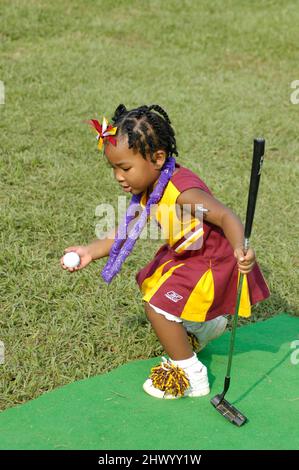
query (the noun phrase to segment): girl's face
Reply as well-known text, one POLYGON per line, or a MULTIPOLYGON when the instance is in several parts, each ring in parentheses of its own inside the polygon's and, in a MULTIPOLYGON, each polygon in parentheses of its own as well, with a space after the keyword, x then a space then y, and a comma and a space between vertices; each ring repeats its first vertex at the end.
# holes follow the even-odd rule
POLYGON ((145 161, 142 154, 135 150, 128 148, 128 141, 127 136, 121 136, 117 138, 117 145, 115 146, 108 141, 105 142, 104 151, 104 155, 107 159, 109 164, 113 169, 115 178, 125 192, 130 192, 133 194, 138 194, 143 192, 147 189, 152 190, 152 186, 157 179, 159 178, 161 169, 166 159, 166 152, 163 150, 159 150, 154 153, 155 164, 153 163, 148 155, 145 161))

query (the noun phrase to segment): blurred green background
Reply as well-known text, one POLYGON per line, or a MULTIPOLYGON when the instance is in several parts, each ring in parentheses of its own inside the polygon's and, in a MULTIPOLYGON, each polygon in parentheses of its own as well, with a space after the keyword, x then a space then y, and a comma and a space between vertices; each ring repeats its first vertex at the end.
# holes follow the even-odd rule
POLYGON ((296 188, 298 177, 298 128, 299 106, 291 103, 292 82, 299 79, 299 56, 298 41, 299 7, 297 1, 193 0, 128 0, 109 2, 98 0, 83 1, 1 0, 1 80, 5 87, 5 103, 0 105, 1 147, 1 252, 1 300, 0 337, 6 348, 5 364, 1 366, 0 409, 32 399, 43 392, 73 381, 105 372, 133 359, 146 358, 161 354, 161 348, 145 317, 141 297, 135 281, 135 273, 150 260, 162 241, 140 240, 122 268, 122 273, 107 287, 99 274, 106 260, 97 261, 81 272, 70 274, 60 268, 59 260, 66 246, 89 243, 94 238, 98 218, 94 211, 100 203, 111 203, 117 210, 117 196, 123 196, 97 149, 94 135, 84 121, 91 118, 111 117, 119 102, 129 107, 157 103, 166 109, 176 131, 180 163, 197 173, 208 185, 219 200, 233 209, 244 221, 251 163, 253 137, 262 136, 266 139, 266 152, 252 237, 252 243, 272 294, 270 299, 254 307, 250 321, 259 321, 286 311, 296 316, 298 259, 297 248, 298 195, 296 188))

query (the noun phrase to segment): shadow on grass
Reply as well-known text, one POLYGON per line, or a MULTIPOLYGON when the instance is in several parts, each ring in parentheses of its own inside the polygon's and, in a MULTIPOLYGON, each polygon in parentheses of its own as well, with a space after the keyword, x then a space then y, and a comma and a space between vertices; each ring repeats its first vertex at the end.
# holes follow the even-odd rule
MULTIPOLYGON (((259 327, 253 331, 252 328, 239 327, 237 331, 233 356, 235 357, 241 354, 256 351, 263 351, 269 353, 277 353, 283 344, 290 342, 293 338, 290 337, 290 328, 288 324, 284 329, 284 316, 282 315, 274 319, 276 323, 274 328, 267 322, 259 322, 259 327)), ((209 378, 211 386, 214 382, 216 377, 211 372, 215 353, 218 356, 224 355, 228 360, 231 333, 228 331, 224 338, 216 340, 209 346, 199 354, 199 358, 207 367, 209 371, 209 378)), ((290 351, 286 351, 288 352, 267 371, 240 396, 234 403, 238 403, 250 393, 274 371, 290 358, 290 351)), ((227 365, 227 360, 223 368, 223 383, 225 377, 227 365)), ((221 387, 218 392, 223 392, 221 387)), ((294 338, 296 335, 297 329, 294 333, 294 338)))
POLYGON ((272 367, 258 380, 244 393, 236 400, 235 399, 234 404, 236 404, 243 400, 246 396, 247 396, 260 384, 267 378, 269 378, 269 375, 280 366, 287 360, 289 361, 290 356, 290 352, 287 352, 283 358, 279 361, 272 367))

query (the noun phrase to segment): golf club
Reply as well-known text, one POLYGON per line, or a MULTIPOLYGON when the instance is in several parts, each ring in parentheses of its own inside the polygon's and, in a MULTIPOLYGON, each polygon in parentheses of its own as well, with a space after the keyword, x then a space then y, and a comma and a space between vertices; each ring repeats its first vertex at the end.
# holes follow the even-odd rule
MULTIPOLYGON (((227 370, 224 383, 224 388, 221 394, 214 396, 211 400, 211 402, 218 412, 232 423, 238 426, 242 426, 247 420, 246 416, 245 416, 224 398, 230 386, 230 377, 233 354, 240 303, 244 276, 244 274, 240 273, 237 292, 237 298, 231 334, 227 370)), ((254 139, 253 159, 252 162, 251 175, 248 198, 245 228, 244 233, 244 248, 246 253, 249 247, 249 240, 251 233, 258 191, 259 183, 264 156, 265 144, 265 140, 262 138, 254 139)))

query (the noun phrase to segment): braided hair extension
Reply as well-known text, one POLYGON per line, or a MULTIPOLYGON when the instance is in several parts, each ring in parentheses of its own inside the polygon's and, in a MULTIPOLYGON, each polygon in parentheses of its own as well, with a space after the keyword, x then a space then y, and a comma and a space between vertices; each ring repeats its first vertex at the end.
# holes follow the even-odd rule
POLYGON ((148 106, 144 105, 128 111, 122 103, 116 109, 112 120, 113 124, 118 128, 117 135, 128 135, 128 146, 138 151, 145 159, 148 152, 152 161, 154 152, 162 149, 169 155, 174 155, 178 156, 178 153, 176 144, 175 133, 171 125, 171 122, 165 110, 158 105, 152 105, 148 106))

